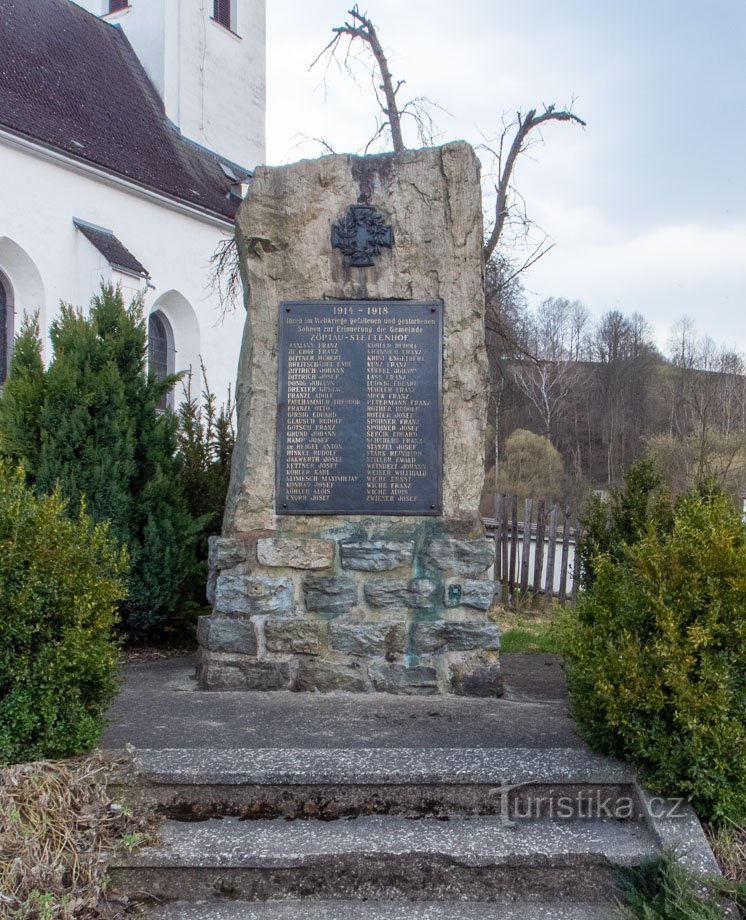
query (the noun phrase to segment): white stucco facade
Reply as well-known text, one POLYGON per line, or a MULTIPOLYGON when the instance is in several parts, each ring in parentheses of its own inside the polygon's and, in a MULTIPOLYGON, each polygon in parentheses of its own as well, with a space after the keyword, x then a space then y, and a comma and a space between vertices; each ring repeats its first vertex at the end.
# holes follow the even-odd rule
POLYGON ((121 26, 164 102, 167 115, 186 137, 249 169, 264 162, 265 140, 265 97, 266 93, 265 62, 266 24, 265 0, 231 0, 231 29, 226 28, 213 18, 213 0, 131 0, 125 9, 109 14, 109 0, 74 0, 87 10, 121 26))
MULTIPOLYGON (((209 385, 222 403, 234 388, 244 317, 243 304, 226 313, 210 283, 210 260, 219 244, 233 233, 233 222, 227 217, 152 190, 67 153, 0 127, 0 278, 7 307, 8 351, 24 317, 38 312, 46 360, 50 359, 49 327, 62 301, 86 309, 104 281, 121 285, 127 300, 141 292, 146 316, 158 310, 169 322, 173 370, 193 372, 193 396, 201 393, 200 359, 207 369, 209 385), (148 278, 116 269, 72 222, 76 220, 110 231, 145 268, 148 278)), ((264 0, 232 0, 236 34, 212 20, 213 0, 131 0, 130 8, 103 18, 119 21, 165 104, 167 114, 186 137, 249 169, 264 161, 264 0)), ((108 12, 109 0, 76 0, 78 5, 99 16, 108 12)), ((183 393, 175 391, 173 405, 180 403, 183 393)))
POLYGON ((200 355, 207 369, 211 388, 222 400, 234 385, 244 316, 242 306, 223 316, 217 298, 208 288, 209 260, 220 241, 233 232, 231 222, 190 211, 188 207, 140 190, 91 169, 0 132, 0 270, 10 283, 16 333, 24 316, 38 312, 45 339, 45 359, 49 359, 48 328, 62 300, 85 309, 103 281, 121 285, 126 298, 143 291, 146 314, 158 309, 168 318, 174 337, 174 366, 177 371, 193 369, 198 381, 200 355), (116 271, 72 223, 75 218, 109 229, 138 258, 150 275, 149 283, 133 274, 116 271))

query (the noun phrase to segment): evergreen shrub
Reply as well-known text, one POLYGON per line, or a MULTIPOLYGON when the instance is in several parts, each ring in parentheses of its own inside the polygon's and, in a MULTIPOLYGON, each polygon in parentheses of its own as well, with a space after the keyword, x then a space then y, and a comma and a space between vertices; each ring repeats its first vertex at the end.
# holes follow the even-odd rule
POLYGON ((623 559, 627 547, 639 540, 650 522, 659 530, 669 530, 671 525, 671 500, 664 488, 664 480, 654 465, 646 459, 635 464, 628 469, 622 487, 613 488, 607 500, 594 496, 587 501, 581 522, 584 530, 576 545, 576 559, 580 566, 581 582, 586 589, 593 584, 595 577, 595 561, 598 556, 607 555, 615 562, 623 559))
POLYGON ((689 798, 702 818, 742 820, 746 814, 746 530, 728 497, 717 493, 694 489, 666 508, 661 498, 643 514, 640 505, 632 507, 641 513, 627 537, 592 558, 593 581, 564 623, 564 650, 573 710, 589 742, 597 749, 633 763, 652 792, 689 798))
POLYGON ((120 290, 108 285, 92 301, 88 315, 65 304, 49 329, 53 352, 49 367, 44 370, 38 324, 26 322, 20 332, 0 405, 0 454, 21 465, 38 494, 49 494, 58 486, 73 519, 83 504, 94 521, 110 521, 112 535, 129 549, 131 567, 121 608, 124 625, 130 633, 153 632, 188 599, 196 563, 195 547, 199 526, 187 509, 181 481, 181 462, 177 454, 178 417, 172 412, 158 410, 160 401, 179 379, 175 375, 159 381, 146 371, 147 334, 140 301, 125 307, 120 290))
POLYGON ((202 390, 199 397, 193 393, 191 372, 187 377, 184 387, 184 397, 178 409, 179 424, 177 438, 181 469, 181 483, 188 510, 200 527, 196 548, 198 567, 195 571, 193 599, 200 606, 207 604, 206 589, 208 574, 208 541, 210 536, 220 534, 225 503, 230 481, 231 460, 235 441, 233 422, 234 407, 229 390, 227 403, 219 406, 215 395, 210 389, 204 366, 201 366, 202 390))
POLYGON ((0 460, 0 763, 70 756, 87 751, 96 743, 104 727, 103 714, 116 692, 118 649, 112 636, 116 605, 123 592, 122 578, 126 570, 125 554, 111 538, 107 524, 93 524, 83 511, 75 521, 67 516, 65 504, 59 493, 38 497, 26 486, 24 473, 0 460))

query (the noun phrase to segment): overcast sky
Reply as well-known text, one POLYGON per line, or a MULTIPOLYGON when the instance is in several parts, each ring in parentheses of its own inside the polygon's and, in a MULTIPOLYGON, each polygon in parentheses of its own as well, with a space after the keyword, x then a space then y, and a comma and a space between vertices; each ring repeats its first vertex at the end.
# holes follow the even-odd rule
MULTIPOLYGON (((545 104, 572 105, 588 125, 586 129, 558 123, 544 129, 544 142, 519 163, 515 178, 531 216, 557 245, 524 278, 531 304, 551 295, 582 300, 596 317, 609 309, 641 312, 653 325, 659 344, 665 345, 670 326, 686 313, 701 331, 746 353, 746 3, 742 0, 521 0, 509 3, 492 0, 415 0, 372 0, 366 8, 383 38, 395 77, 408 81, 402 92, 429 97, 448 112, 434 112, 442 140, 465 139, 476 145, 497 136, 502 114, 545 104)), ((307 69, 351 4, 334 0, 268 0, 268 163, 279 164, 318 154, 319 146, 302 137, 324 137, 337 152, 359 151, 373 131, 375 108, 365 76, 359 87, 332 69, 324 86, 323 68, 307 69)))

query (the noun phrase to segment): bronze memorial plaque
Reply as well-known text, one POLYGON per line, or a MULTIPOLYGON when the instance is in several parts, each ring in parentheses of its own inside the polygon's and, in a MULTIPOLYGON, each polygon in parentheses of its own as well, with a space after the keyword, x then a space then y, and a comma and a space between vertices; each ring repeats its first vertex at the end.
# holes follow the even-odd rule
POLYGON ((355 300, 282 302, 279 310, 279 390, 276 495, 278 514, 349 514, 436 515, 441 513, 442 446, 441 411, 443 306, 441 301, 355 300))

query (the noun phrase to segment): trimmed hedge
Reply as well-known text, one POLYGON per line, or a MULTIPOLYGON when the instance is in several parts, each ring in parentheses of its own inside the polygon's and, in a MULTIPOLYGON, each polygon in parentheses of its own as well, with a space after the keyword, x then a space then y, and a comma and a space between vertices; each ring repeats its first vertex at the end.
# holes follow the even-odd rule
POLYGON ((118 598, 123 595, 126 563, 123 551, 112 542, 105 524, 93 525, 82 511, 78 521, 66 517, 65 504, 58 494, 38 497, 25 485, 25 473, 0 460, 0 763, 71 756, 87 751, 97 743, 104 726, 104 712, 117 691, 118 648, 112 634, 118 598))
POLYGON ((616 554, 599 553, 592 558, 593 583, 581 596, 577 610, 565 618, 564 645, 573 711, 592 746, 635 764, 646 784, 656 793, 688 798, 703 818, 714 819, 726 816, 740 821, 746 814, 746 529, 726 496, 692 491, 666 510, 662 505, 641 524, 632 542, 617 546, 616 554))

